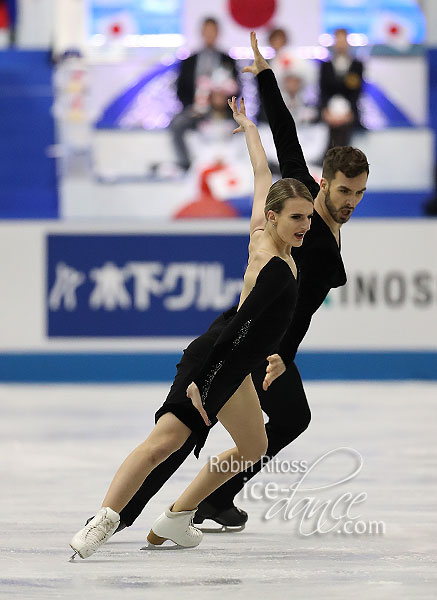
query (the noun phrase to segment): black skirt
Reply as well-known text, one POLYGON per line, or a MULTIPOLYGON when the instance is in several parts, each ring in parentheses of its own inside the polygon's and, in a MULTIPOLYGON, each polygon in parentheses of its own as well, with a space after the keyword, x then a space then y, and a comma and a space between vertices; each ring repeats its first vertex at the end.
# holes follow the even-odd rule
POLYGON ((225 327, 237 312, 237 306, 235 306, 220 315, 211 325, 207 331, 192 342, 183 352, 182 358, 176 366, 177 372, 167 397, 163 404, 155 414, 155 424, 163 414, 168 412, 172 413, 193 432, 197 435, 197 441, 194 452, 197 458, 212 426, 217 423, 217 418, 210 416, 211 426, 206 425, 197 409, 193 406, 191 401, 186 395, 186 390, 202 366, 207 355, 225 327))

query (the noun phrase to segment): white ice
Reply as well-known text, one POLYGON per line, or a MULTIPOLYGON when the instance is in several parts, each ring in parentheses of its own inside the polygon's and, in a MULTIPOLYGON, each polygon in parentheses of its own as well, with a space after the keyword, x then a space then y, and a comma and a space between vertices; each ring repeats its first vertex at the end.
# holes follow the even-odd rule
MULTIPOLYGON (((132 527, 116 535, 91 558, 70 563, 69 539, 98 507, 115 470, 131 449, 143 439, 153 426, 153 414, 167 393, 167 385, 91 386, 0 386, 0 549, 0 597, 25 599, 68 598, 105 599, 184 598, 208 600, 228 594, 233 598, 292 598, 309 600, 378 599, 433 599, 437 598, 436 549, 437 448, 436 440, 437 384, 414 382, 406 384, 352 383, 307 383, 306 388, 313 416, 310 428, 277 457, 282 461, 307 461, 308 465, 331 450, 344 446, 356 450, 355 458, 346 451, 336 452, 317 466, 304 487, 327 486, 323 491, 297 491, 292 503, 296 509, 305 497, 333 502, 346 492, 367 494, 367 500, 350 508, 351 515, 364 523, 375 521, 385 524, 385 534, 346 534, 338 531, 305 535, 316 523, 320 512, 302 522, 302 515, 286 520, 282 514, 266 521, 263 516, 276 500, 256 500, 240 494, 235 503, 249 512, 249 522, 244 532, 227 534, 206 534, 199 548, 175 551, 140 551, 153 520, 177 496, 205 462, 208 456, 233 445, 226 431, 217 424, 198 461, 192 456, 155 497, 132 527), (360 454, 364 464, 355 478, 335 487, 329 485, 350 474, 360 454)), ((276 483, 281 489, 302 478, 302 474, 262 472, 247 485, 259 482, 257 493, 276 483)))

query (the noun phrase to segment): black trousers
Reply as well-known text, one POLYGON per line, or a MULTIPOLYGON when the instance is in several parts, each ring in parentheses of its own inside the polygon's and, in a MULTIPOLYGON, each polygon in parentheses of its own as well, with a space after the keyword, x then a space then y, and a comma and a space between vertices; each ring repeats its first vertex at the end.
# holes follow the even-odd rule
MULTIPOLYGON (((299 372, 294 362, 265 392, 262 388, 267 363, 251 375, 259 398, 262 409, 270 419, 266 424, 266 429, 268 440, 268 447, 266 456, 270 459, 300 435, 309 426, 311 415, 299 372)), ((128 527, 134 522, 148 502, 181 465, 192 451, 195 445, 195 436, 191 435, 180 449, 172 454, 149 474, 140 488, 120 514, 121 519, 128 527)), ((248 470, 237 474, 220 487, 205 500, 218 508, 227 508, 231 506, 235 496, 253 476, 261 470, 261 460, 255 466, 248 470)), ((267 463, 264 458, 263 464, 267 463)))

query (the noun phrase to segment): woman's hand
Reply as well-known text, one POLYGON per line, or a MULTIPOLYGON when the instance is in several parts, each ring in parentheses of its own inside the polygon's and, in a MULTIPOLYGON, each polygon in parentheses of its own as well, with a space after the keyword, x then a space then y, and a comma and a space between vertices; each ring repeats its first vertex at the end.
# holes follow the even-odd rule
POLYGON ((211 425, 207 414, 202 404, 200 393, 198 387, 193 381, 188 387, 186 391, 187 397, 191 399, 193 406, 198 410, 207 426, 211 425))
POLYGON ((233 117, 239 126, 239 127, 233 130, 233 134, 238 133, 242 131, 246 131, 247 128, 251 126, 255 127, 255 124, 251 120, 247 118, 245 109, 244 98, 241 98, 240 103, 240 108, 238 108, 237 100, 235 96, 233 96, 232 99, 228 99, 228 104, 233 112, 233 117))
POLYGON ((254 55, 254 61, 251 66, 247 66, 242 69, 242 73, 249 72, 256 76, 262 71, 267 69, 271 69, 270 65, 267 62, 260 52, 258 46, 257 42, 256 33, 252 31, 250 34, 251 44, 254 55))
POLYGON ((282 359, 278 354, 275 354, 267 357, 268 363, 269 363, 266 369, 266 374, 265 378, 263 382, 263 390, 266 391, 273 381, 285 372, 286 367, 282 359))

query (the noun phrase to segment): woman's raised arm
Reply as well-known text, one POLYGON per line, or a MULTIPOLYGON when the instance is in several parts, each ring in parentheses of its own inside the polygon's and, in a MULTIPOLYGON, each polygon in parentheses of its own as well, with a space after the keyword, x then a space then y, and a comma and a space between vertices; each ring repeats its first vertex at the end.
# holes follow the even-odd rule
POLYGON ((272 176, 269 168, 267 159, 256 125, 246 116, 244 98, 241 99, 239 108, 235 96, 232 100, 228 100, 229 105, 233 113, 234 119, 239 126, 232 133, 244 131, 250 158, 254 174, 254 194, 250 224, 250 234, 261 227, 263 228, 265 222, 264 209, 266 196, 272 183, 272 176))

